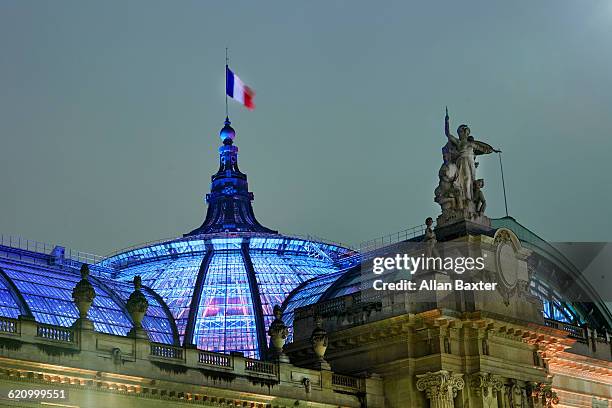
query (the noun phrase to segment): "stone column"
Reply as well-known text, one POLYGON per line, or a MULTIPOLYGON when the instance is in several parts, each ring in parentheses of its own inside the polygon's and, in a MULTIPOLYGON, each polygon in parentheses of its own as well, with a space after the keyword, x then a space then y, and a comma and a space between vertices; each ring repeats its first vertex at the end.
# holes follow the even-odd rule
POLYGON ((417 381, 416 386, 419 391, 424 391, 427 397, 430 401, 430 408, 454 408, 454 399, 457 395, 458 391, 463 389, 465 384, 461 374, 454 374, 445 370, 441 370, 436 372, 428 372, 425 374, 417 375, 417 381))

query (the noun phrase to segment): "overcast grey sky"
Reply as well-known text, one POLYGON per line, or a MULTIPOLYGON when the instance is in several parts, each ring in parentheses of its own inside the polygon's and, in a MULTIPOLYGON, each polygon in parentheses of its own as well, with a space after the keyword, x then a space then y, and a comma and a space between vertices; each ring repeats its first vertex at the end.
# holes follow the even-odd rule
MULTIPOLYGON (((548 241, 612 240, 610 162, 612 147, 612 1, 608 0, 420 1, 240 1, 162 1, 0 1, 0 171, 1 177, 0 232, 101 254, 145 241, 180 235, 201 224, 206 210, 202 199, 218 166, 218 133, 224 118, 224 49, 230 47, 232 69, 256 91, 256 111, 250 112, 230 102, 241 169, 248 174, 257 217, 265 225, 285 233, 312 234, 353 244, 422 223, 425 217, 440 213, 432 199, 442 155, 444 106, 449 105, 453 129, 465 121, 475 136, 503 150, 510 214, 548 241)), ((504 214, 497 157, 481 158, 480 174, 487 179, 488 214, 493 217, 504 214)))

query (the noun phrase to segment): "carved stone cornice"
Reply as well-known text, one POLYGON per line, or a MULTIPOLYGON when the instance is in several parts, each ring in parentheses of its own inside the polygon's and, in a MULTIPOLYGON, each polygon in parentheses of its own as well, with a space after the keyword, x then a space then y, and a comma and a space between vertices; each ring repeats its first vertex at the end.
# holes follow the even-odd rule
MULTIPOLYGON (((417 381, 416 386, 419 391, 424 391, 427 398, 439 402, 451 403, 456 396, 458 391, 463 389, 465 385, 463 378, 462 379, 463 374, 453 373, 445 370, 441 370, 436 372, 428 372, 425 374, 417 375, 417 381)), ((451 407, 455 404, 447 406, 451 407)))
POLYGON ((470 376, 470 380, 469 382, 470 386, 475 392, 477 396, 482 395, 486 397, 490 391, 494 393, 503 390, 503 382, 499 376, 488 373, 477 373, 470 376))
POLYGON ((554 359, 549 362, 549 369, 552 374, 583 379, 591 381, 592 380, 612 386, 612 362, 595 359, 566 352, 560 352, 554 359))

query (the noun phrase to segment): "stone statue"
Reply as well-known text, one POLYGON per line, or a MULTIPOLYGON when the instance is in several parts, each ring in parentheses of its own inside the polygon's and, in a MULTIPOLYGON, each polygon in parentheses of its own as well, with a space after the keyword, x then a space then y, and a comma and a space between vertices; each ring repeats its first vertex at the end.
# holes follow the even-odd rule
POLYGON ((470 134, 470 128, 466 125, 462 125, 457 129, 458 137, 451 134, 449 118, 447 109, 445 119, 445 134, 448 140, 442 150, 443 156, 443 164, 439 171, 439 184, 435 191, 435 201, 441 206, 442 214, 438 219, 438 225, 444 224, 461 219, 471 219, 483 217, 486 203, 481 189, 484 185, 484 179, 476 179, 476 172, 477 164, 475 160, 475 156, 500 152, 488 144, 474 139, 470 134))
POLYGON ((483 216, 486 208, 486 200, 483 193, 481 189, 484 187, 484 179, 479 179, 474 181, 473 194, 474 200, 475 211, 478 216, 483 216))
POLYGON ((425 252, 425 256, 430 257, 434 256, 438 257, 439 253, 436 247, 437 241, 435 232, 432 227, 433 223, 433 219, 429 216, 425 221, 426 228, 424 234, 425 252))
POLYGON ((450 152, 443 151, 443 163, 439 171, 439 186, 434 190, 435 197, 435 201, 441 206, 443 213, 448 210, 457 209, 461 209, 464 201, 460 190, 457 183, 458 173, 457 167, 455 163, 451 161, 451 156, 450 152))
POLYGON ((445 118, 445 134, 448 139, 448 149, 451 153, 451 159, 455 161, 458 173, 457 178, 457 183, 464 195, 464 199, 468 201, 472 200, 472 188, 474 180, 476 180, 476 173, 475 156, 478 155, 500 152, 484 142, 474 140, 470 135, 470 128, 464 124, 460 125, 457 130, 459 137, 454 136, 450 132, 450 124, 447 110, 445 118))

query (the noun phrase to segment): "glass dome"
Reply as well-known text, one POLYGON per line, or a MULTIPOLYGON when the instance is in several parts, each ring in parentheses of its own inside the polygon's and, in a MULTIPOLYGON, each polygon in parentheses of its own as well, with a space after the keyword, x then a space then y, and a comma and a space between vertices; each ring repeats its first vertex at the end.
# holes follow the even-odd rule
POLYGON ((269 341, 266 332, 273 319, 273 306, 282 304, 295 288, 314 278, 337 274, 355 262, 354 252, 340 245, 325 243, 318 240, 281 235, 259 223, 255 217, 252 205, 254 196, 248 189, 247 175, 241 172, 238 166, 238 147, 234 145, 235 133, 227 117, 221 132, 222 136, 231 129, 231 137, 222 137, 223 143, 219 148, 219 169, 211 178, 211 188, 205 199, 208 206, 205 219, 201 226, 180 238, 125 251, 104 260, 100 266, 113 271, 112 278, 121 281, 130 281, 137 275, 141 276, 143 284, 157 293, 167 305, 175 320, 180 343, 211 351, 223 352, 238 351, 250 357, 263 357, 269 341))
POLYGON ((130 250, 104 260, 100 265, 115 271, 113 278, 122 281, 130 281, 137 275, 141 276, 143 285, 155 291, 166 303, 176 322, 180 344, 194 345, 199 349, 221 352, 239 351, 250 357, 262 357, 268 343, 266 332, 274 317, 272 311, 274 305, 281 305, 292 291, 305 282, 321 276, 337 276, 351 264, 343 261, 354 252, 340 246, 311 240, 273 234, 263 236, 255 233, 238 236, 229 234, 190 236, 130 250))

